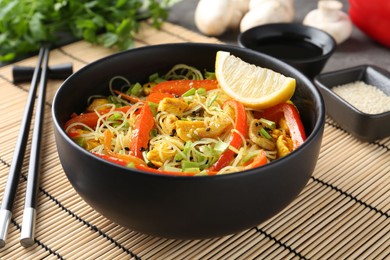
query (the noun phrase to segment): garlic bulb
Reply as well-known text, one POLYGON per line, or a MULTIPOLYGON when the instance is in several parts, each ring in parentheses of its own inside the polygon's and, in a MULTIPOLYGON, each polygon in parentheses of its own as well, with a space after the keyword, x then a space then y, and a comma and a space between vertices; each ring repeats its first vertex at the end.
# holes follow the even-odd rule
POLYGON ((341 10, 343 6, 341 2, 334 0, 320 0, 318 3, 318 9, 313 10, 308 13, 303 20, 303 24, 310 26, 315 27, 324 31, 332 35, 336 42, 339 44, 343 42, 349 38, 352 32, 352 23, 348 15, 341 10))
POLYGON ((242 19, 240 24, 240 28, 241 32, 245 31, 253 27, 264 24, 271 23, 292 22, 295 14, 293 4, 293 0, 251 0, 249 4, 249 12, 246 13, 242 19))

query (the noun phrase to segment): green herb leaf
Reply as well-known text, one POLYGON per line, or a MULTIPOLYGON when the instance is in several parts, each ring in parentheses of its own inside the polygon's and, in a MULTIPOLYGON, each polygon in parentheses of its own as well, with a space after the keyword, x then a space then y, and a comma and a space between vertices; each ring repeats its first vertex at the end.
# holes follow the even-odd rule
POLYGON ((139 31, 141 19, 150 18, 153 27, 159 28, 167 18, 169 8, 179 0, 134 0, 130 1, 122 0, 109 1, 71 0, 0 0, 0 62, 11 61, 19 56, 38 50, 43 43, 51 43, 55 46, 59 41, 59 35, 71 35, 76 39, 83 39, 92 43, 123 50, 128 49, 134 46, 134 35, 139 31))

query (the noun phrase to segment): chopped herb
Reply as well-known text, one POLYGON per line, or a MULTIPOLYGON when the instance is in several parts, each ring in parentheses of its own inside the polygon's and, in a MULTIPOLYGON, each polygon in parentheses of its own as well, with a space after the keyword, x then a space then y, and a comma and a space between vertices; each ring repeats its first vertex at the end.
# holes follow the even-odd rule
POLYGON ((214 72, 210 72, 206 71, 205 74, 204 73, 206 79, 215 80, 216 78, 215 73, 214 72))
POLYGON ((136 96, 139 97, 141 93, 142 89, 142 85, 139 83, 137 83, 133 85, 130 91, 130 95, 136 96))
POLYGON ((148 104, 152 112, 153 116, 156 116, 158 109, 158 104, 153 102, 148 101, 148 104))
POLYGON ((272 138, 270 134, 263 128, 260 128, 259 133, 261 136, 269 140, 272 140, 272 138))
POLYGON ((158 133, 157 129, 153 129, 150 133, 150 137, 152 138, 158 135, 158 133))
POLYGON ((158 29, 168 17, 170 7, 179 0, 170 0, 160 1, 156 0, 108 1, 89 1, 67 0, 61 1, 39 0, 10 0, 8 1, 0 1, 0 62, 8 62, 23 54, 30 53, 38 50, 42 43, 58 43, 61 35, 70 35, 77 39, 83 39, 89 42, 107 47, 114 47, 120 50, 131 49, 134 45, 134 36, 140 28, 140 22, 146 18, 150 18, 153 27, 158 29))
POLYGON ((182 93, 182 97, 188 97, 194 95, 196 93, 196 89, 195 88, 191 88, 191 89, 187 91, 183 94, 182 93))
POLYGON ((73 140, 80 146, 84 148, 85 148, 86 144, 85 138, 79 137, 78 137, 73 140))
POLYGON ((112 114, 109 118, 109 120, 114 121, 120 119, 122 119, 122 114, 118 112, 116 112, 112 114))
POLYGON ((276 123, 270 120, 268 120, 264 118, 260 118, 259 121, 263 126, 268 128, 271 129, 275 129, 276 127, 276 123))
POLYGON ((221 141, 220 141, 216 143, 214 147, 214 150, 221 153, 225 151, 229 146, 229 144, 221 141))
POLYGON ((200 95, 205 95, 207 92, 208 91, 204 88, 200 88, 196 90, 196 93, 200 95))
POLYGON ((209 107, 213 104, 216 99, 217 99, 218 95, 214 95, 212 98, 207 100, 206 106, 209 107))

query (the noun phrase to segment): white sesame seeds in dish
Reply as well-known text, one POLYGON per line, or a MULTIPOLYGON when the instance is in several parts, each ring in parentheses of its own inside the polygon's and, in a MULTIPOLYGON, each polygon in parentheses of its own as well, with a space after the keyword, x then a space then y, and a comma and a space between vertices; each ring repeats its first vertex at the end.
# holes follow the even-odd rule
POLYGON ((357 81, 333 87, 331 90, 353 106, 362 112, 369 114, 377 114, 386 112, 390 110, 390 96, 386 95, 382 90, 375 86, 367 84, 362 81, 357 81))

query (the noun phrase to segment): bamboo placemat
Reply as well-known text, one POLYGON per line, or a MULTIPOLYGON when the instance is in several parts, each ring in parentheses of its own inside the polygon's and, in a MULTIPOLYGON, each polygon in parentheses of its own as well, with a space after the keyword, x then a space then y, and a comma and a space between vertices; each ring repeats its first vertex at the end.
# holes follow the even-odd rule
MULTIPOLYGON (((13 211, 13 216, 9 230, 7 244, 0 252, 0 259, 180 259, 337 259, 383 259, 390 258, 390 220, 389 216, 390 200, 390 137, 370 143, 362 142, 349 135, 330 119, 326 118, 325 131, 321 151, 317 166, 309 182, 297 199, 278 215, 259 225, 243 232, 219 238, 203 240, 185 241, 157 238, 137 233, 121 227, 101 216, 82 200, 68 182, 59 161, 56 149, 51 121, 51 103, 54 93, 62 82, 49 80, 47 96, 41 179, 39 187, 35 246, 25 249, 19 244, 28 162, 24 163, 13 211)), ((12 84, 11 66, 0 67, 0 88, 1 94, 0 113, 0 192, 3 193, 13 154, 19 127, 28 93, 29 84, 12 84)), ((93 61, 113 53, 111 50, 81 41, 50 51, 50 65, 72 62, 75 71, 93 61)), ((167 22, 159 32, 146 23, 137 36, 136 46, 176 42, 219 42, 215 39, 205 37, 167 22)), ((34 66, 37 58, 33 57, 16 64, 34 66)))

